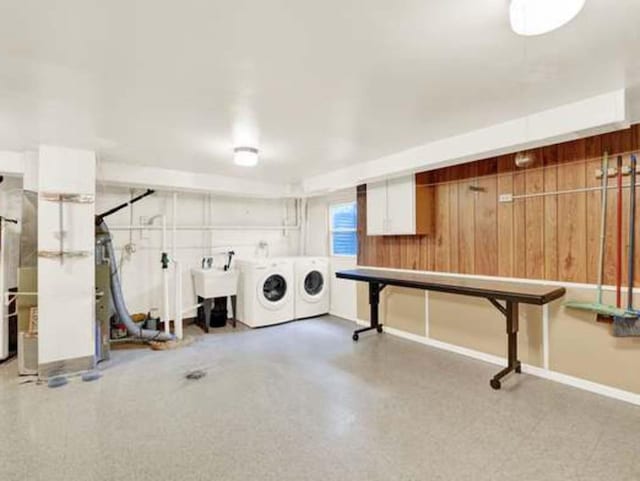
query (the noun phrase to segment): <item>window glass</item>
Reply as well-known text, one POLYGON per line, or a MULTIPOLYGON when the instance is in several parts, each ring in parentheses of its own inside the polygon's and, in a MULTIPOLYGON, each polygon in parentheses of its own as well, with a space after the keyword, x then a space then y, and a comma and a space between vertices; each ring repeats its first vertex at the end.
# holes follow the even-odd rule
POLYGON ((357 256, 357 206, 355 201, 353 202, 331 205, 330 210, 331 255, 335 256, 357 256))

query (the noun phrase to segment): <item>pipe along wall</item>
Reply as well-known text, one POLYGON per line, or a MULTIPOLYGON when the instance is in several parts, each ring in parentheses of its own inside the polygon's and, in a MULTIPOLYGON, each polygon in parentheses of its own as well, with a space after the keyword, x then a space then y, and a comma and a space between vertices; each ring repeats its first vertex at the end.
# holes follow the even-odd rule
MULTIPOLYGON (((175 217, 177 227, 174 231, 173 192, 159 192, 141 201, 110 216, 108 222, 120 274, 121 285, 126 306, 131 313, 154 311, 160 315, 163 310, 163 285, 161 264, 162 242, 161 222, 155 221, 149 226, 149 221, 159 214, 164 214, 166 220, 167 250, 171 257, 179 261, 182 274, 182 309, 187 319, 195 316, 195 297, 190 269, 200 266, 202 257, 213 255, 216 266, 221 266, 226 259, 222 253, 230 249, 235 251, 238 257, 246 257, 258 255, 283 256, 296 255, 299 251, 300 230, 294 227, 297 223, 296 201, 292 199, 250 199, 189 193, 178 193, 175 217), (231 226, 222 230, 206 230, 203 226, 231 226), (261 243, 267 247, 260 248, 261 243)), ((102 212, 131 198, 133 193, 127 188, 98 186, 96 198, 96 212, 102 212)), ((174 269, 169 269, 169 311, 171 320, 176 316, 174 269)), ((143 190, 135 190, 134 196, 143 190)))

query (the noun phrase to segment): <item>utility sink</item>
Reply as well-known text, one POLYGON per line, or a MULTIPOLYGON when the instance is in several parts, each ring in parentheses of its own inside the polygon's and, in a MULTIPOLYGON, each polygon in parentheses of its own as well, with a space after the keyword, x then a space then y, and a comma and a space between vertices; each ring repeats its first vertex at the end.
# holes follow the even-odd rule
POLYGON ((239 271, 233 270, 229 270, 225 271, 221 269, 202 269, 198 268, 191 271, 194 280, 195 288, 195 294, 200 297, 205 298, 211 298, 233 296, 237 295, 239 271))

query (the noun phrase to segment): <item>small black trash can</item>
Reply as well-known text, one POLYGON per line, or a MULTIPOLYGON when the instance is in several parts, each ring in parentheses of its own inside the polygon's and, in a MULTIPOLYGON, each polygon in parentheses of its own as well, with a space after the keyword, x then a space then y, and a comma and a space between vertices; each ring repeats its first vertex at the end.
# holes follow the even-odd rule
POLYGON ((225 327, 228 316, 227 307, 227 298, 223 297, 215 298, 210 312, 206 314, 204 304, 205 305, 204 299, 199 297, 198 302, 204 305, 198 308, 197 317, 198 315, 198 324, 202 325, 206 325, 208 319, 208 327, 215 328, 225 327))

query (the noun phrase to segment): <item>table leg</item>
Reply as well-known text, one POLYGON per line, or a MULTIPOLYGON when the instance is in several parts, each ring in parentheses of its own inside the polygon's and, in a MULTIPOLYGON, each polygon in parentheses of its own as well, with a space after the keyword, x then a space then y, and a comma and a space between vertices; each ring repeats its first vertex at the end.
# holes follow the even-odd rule
POLYGON ((355 330, 352 337, 353 341, 358 341, 360 333, 375 329, 379 333, 383 332, 383 325, 379 323, 379 307, 380 293, 386 286, 377 282, 369 282, 369 293, 370 315, 370 325, 371 326, 355 330))
POLYGON ((506 326, 508 345, 508 363, 507 367, 494 376, 490 382, 491 387, 497 390, 501 388, 501 379, 512 372, 521 373, 521 363, 518 359, 517 348, 517 338, 519 327, 519 311, 517 302, 507 301, 504 313, 506 318, 506 326))

